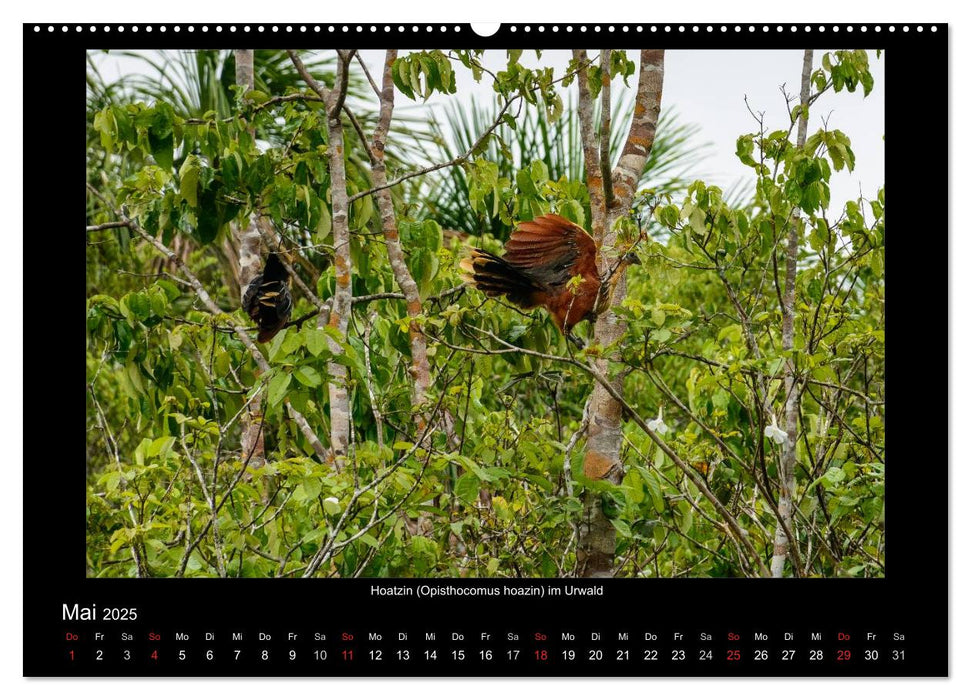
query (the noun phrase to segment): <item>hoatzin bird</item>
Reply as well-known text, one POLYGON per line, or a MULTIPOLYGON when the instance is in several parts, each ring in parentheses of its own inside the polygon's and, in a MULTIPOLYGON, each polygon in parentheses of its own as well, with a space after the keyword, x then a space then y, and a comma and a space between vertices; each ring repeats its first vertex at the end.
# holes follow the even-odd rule
POLYGON ((243 307, 249 316, 258 326, 258 342, 267 342, 277 334, 289 320, 293 304, 289 286, 289 274, 277 254, 270 252, 263 271, 250 282, 243 297, 243 307))
POLYGON ((460 262, 465 280, 490 297, 505 295, 510 302, 523 309, 545 308, 563 335, 579 346, 579 340, 571 335, 572 328, 583 320, 593 320, 608 309, 617 280, 626 267, 640 262, 631 252, 623 256, 612 270, 600 272, 597 266, 597 249, 594 239, 579 226, 558 215, 548 214, 520 224, 513 232, 501 258, 480 249, 472 249, 470 256, 460 262), (579 278, 579 284, 569 284, 575 278, 579 278))

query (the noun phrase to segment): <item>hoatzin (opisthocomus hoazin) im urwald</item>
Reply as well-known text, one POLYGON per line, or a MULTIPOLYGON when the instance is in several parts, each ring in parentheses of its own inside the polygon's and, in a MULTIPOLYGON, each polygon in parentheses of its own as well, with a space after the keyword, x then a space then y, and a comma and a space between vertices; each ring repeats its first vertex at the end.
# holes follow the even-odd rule
POLYGON ((262 272, 255 277, 248 286, 243 297, 243 307, 249 316, 258 326, 258 342, 268 342, 282 329, 289 319, 293 305, 289 285, 289 273, 281 261, 277 253, 270 253, 262 272))
POLYGON ((477 248, 472 250, 470 256, 460 262, 465 280, 490 297, 505 295, 510 302, 523 309, 545 308, 563 334, 579 346, 579 342, 571 333, 572 328, 583 320, 593 320, 608 309, 618 277, 628 265, 640 262, 632 253, 625 254, 613 269, 605 271, 602 276, 597 266, 597 248, 594 240, 583 228, 558 215, 548 214, 518 225, 505 247, 505 254, 499 257, 477 248), (579 284, 569 283, 578 276, 579 284))

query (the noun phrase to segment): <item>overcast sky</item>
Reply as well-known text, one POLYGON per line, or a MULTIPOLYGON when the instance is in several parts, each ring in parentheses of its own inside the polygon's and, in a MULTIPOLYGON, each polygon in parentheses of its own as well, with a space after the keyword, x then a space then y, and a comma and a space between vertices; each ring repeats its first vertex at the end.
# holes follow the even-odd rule
MULTIPOLYGON (((770 130, 787 127, 786 105, 779 88, 784 84, 790 94, 798 94, 803 52, 796 50, 669 50, 666 54, 662 108, 674 109, 682 121, 695 123, 701 127, 698 143, 709 142, 709 157, 699 165, 699 173, 708 182, 727 189, 741 178, 752 179, 751 170, 739 163, 735 155, 735 143, 740 134, 754 132, 758 127, 744 103, 745 96, 753 110, 765 113, 765 125, 770 130)), ((822 126, 825 118, 830 129, 840 129, 850 137, 856 157, 856 171, 835 173, 831 182, 831 216, 838 215, 844 201, 858 197, 873 198, 884 181, 884 79, 883 60, 870 51, 870 63, 875 82, 874 91, 864 100, 861 88, 855 93, 828 94, 816 102, 811 113, 810 133, 822 126)), ((456 66, 458 94, 447 97, 435 97, 426 104, 414 103, 399 94, 395 107, 415 116, 425 109, 440 115, 448 101, 465 100, 473 94, 479 102, 495 99, 490 84, 474 82, 468 69, 456 66)), ((96 54, 96 59, 105 79, 110 80, 135 70, 144 70, 142 63, 113 54, 96 54)), ((544 51, 540 63, 554 67, 561 76, 570 56, 566 50, 544 51)), ((362 55, 377 80, 383 58, 383 51, 362 51, 362 55)), ((500 71, 505 65, 505 51, 486 51, 486 66, 500 71)), ((538 65, 534 52, 524 52, 522 62, 538 65)), ((617 80, 613 92, 615 96, 623 91, 623 83, 617 80)), ((818 67, 822 53, 816 52, 815 63, 818 67)), ((636 75, 631 81, 632 89, 636 84, 636 75)), ((633 50, 629 55, 636 60, 633 50)))

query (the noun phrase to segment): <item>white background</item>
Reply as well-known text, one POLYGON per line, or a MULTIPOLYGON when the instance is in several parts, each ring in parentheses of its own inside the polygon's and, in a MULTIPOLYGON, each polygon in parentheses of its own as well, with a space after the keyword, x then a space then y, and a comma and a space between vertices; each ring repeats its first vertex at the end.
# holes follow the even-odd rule
MULTIPOLYGON (((0 514, 5 539, 0 650, 5 697, 81 699, 121 697, 141 699, 222 696, 241 700, 285 694, 303 698, 377 696, 403 700, 443 697, 473 700, 501 697, 629 699, 634 698, 822 698, 966 698, 971 687, 971 631, 968 596, 968 509, 963 496, 971 492, 968 456, 961 441, 950 442, 952 433, 962 437, 971 416, 966 398, 971 394, 967 364, 971 278, 964 270, 971 261, 971 243, 964 226, 945 237, 937 221, 914 244, 939 246, 938 268, 914 271, 916 290, 922 278, 938 278, 948 270, 951 288, 948 373, 943 368, 944 328, 926 330, 928 352, 938 352, 941 362, 922 357, 918 368, 937 373, 927 379, 939 386, 951 378, 949 416, 931 414, 932 406, 913 404, 913 439, 944 441, 946 423, 952 455, 949 488, 915 469, 914 484, 928 502, 949 493, 951 562, 926 561, 927 570, 938 577, 945 566, 950 574, 951 642, 951 680, 804 680, 496 681, 210 680, 85 680, 51 681, 22 679, 22 627, 36 611, 22 610, 22 556, 24 518, 52 517, 48 514, 22 511, 23 424, 34 426, 29 468, 51 470, 51 479, 65 478, 71 455, 41 456, 37 449, 58 429, 43 416, 23 414, 23 350, 46 340, 7 333, 2 344, 0 426, 6 456, 5 495, 0 514)), ((391 2, 202 3, 197 0, 167 0, 163 3, 100 2, 96 8, 87 3, 32 2, 6 9, 2 30, 7 99, 0 113, 7 136, 20 132, 23 112, 20 100, 24 70, 20 22, 190 22, 312 22, 317 21, 406 22, 727 22, 950 22, 952 113, 966 123, 968 113, 968 26, 952 1, 858 2, 827 0, 764 4, 701 0, 688 3, 606 3, 595 0, 574 4, 518 0, 391 2)), ((21 278, 23 268, 43 277, 38 265, 50 251, 24 248, 22 196, 33 184, 21 182, 24 145, 8 146, 3 189, 8 205, 4 251, 5 327, 22 322, 20 300, 27 314, 45 314, 50 333, 58 332, 57 310, 52 301, 31 298, 31 277, 21 278)), ((971 185, 964 164, 971 160, 966 129, 954 129, 951 160, 958 163, 949 192, 966 193, 971 185)), ((921 84, 914 87, 914 139, 918 147, 942 148, 952 142, 941 134, 923 134, 919 125, 921 84)), ((914 527, 927 527, 927 538, 941 537, 942 523, 927 510, 914 513, 914 527)), ((68 387, 31 376, 31 391, 73 391, 68 387)), ((58 576, 59 542, 31 544, 51 548, 51 576, 58 576)), ((53 107, 60 77, 30 75, 31 80, 49 80, 53 107)), ((938 307, 949 300, 918 297, 919 303, 938 307)), ((950 173, 925 173, 945 184, 950 173)), ((34 222, 44 212, 25 212, 34 222)))

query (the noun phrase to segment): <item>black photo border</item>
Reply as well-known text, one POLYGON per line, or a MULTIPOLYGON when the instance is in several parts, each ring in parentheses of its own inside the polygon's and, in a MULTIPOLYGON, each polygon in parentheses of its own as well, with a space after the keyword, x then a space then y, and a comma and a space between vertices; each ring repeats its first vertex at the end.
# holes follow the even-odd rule
MULTIPOLYGON (((194 630, 325 629, 336 636, 347 629, 363 637, 369 630, 396 631, 518 629, 525 633, 600 630, 681 630, 690 637, 704 630, 738 630, 744 641, 755 632, 819 631, 828 639, 841 632, 905 633, 909 657, 906 665, 768 665, 659 667, 657 675, 758 676, 942 676, 948 674, 948 545, 946 505, 932 516, 911 488, 912 479, 940 485, 935 501, 946 503, 949 466, 946 435, 936 442, 915 431, 908 404, 947 404, 947 376, 929 379, 910 358, 947 350, 907 324, 907 308, 919 288, 921 298, 948 299, 948 279, 931 253, 941 248, 912 242, 947 236, 946 207, 930 213, 920 203, 938 200, 948 177, 948 26, 944 24, 664 24, 504 25, 491 37, 481 37, 467 24, 301 23, 255 24, 24 24, 25 243, 34 247, 45 235, 64 242, 69 254, 26 258, 26 272, 43 259, 45 278, 61 280, 65 322, 25 312, 25 337, 30 339, 24 375, 46 376, 52 367, 63 368, 62 397, 25 393, 25 426, 37 424, 51 401, 62 402, 57 415, 78 413, 77 418, 60 426, 65 454, 53 443, 48 464, 31 457, 24 463, 24 674, 31 676, 120 675, 284 675, 497 676, 647 675, 643 665, 480 665, 476 663, 376 667, 367 663, 316 670, 309 666, 204 664, 96 668, 68 665, 63 654, 65 631, 78 626, 62 621, 62 604, 138 607, 140 620, 130 625, 143 648, 142 636, 155 627, 165 634, 180 626, 194 630), (83 443, 82 362, 65 361, 64 347, 84 342, 84 241, 77 233, 86 208, 82 183, 84 125, 84 51, 91 49, 235 48, 241 45, 257 48, 404 48, 625 48, 706 49, 859 48, 884 50, 886 77, 886 185, 890 207, 886 269, 888 296, 887 366, 890 407, 886 417, 890 459, 886 485, 887 575, 879 579, 597 579, 605 592, 583 604, 571 600, 443 597, 429 602, 371 596, 371 585, 420 585, 421 580, 86 579, 84 472, 74 462, 83 443), (30 183, 49 182, 56 159, 64 161, 63 204, 33 199, 30 183), (59 76, 55 84, 30 78, 41 75, 59 76), (43 207, 43 224, 29 213, 43 207)), ((923 325, 946 338, 947 308, 936 317, 922 304, 923 325)), ((510 582, 476 578, 475 584, 510 582)))

